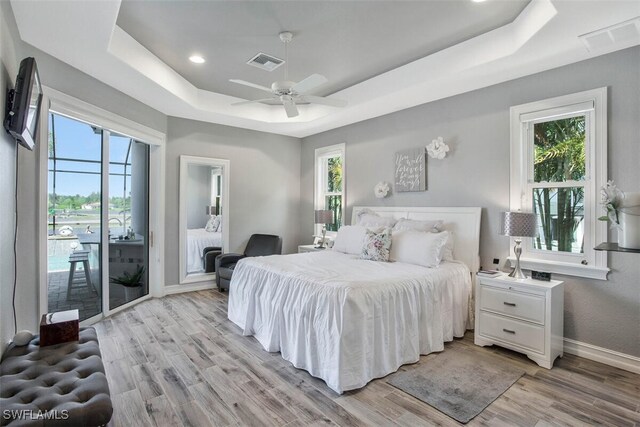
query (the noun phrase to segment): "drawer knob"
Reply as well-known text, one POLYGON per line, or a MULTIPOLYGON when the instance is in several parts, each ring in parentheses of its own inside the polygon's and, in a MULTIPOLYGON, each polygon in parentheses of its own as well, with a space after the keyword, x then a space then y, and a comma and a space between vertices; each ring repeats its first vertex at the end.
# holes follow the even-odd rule
POLYGON ((515 331, 503 328, 503 330, 505 333, 514 334, 515 334, 515 331))
POLYGON ((507 302, 503 302, 503 304, 507 306, 516 307, 516 303, 507 302))

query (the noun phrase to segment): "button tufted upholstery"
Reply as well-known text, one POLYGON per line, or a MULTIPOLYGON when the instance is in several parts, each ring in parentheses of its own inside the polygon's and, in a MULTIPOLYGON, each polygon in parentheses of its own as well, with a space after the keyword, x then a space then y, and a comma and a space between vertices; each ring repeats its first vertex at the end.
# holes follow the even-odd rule
POLYGON ((79 341, 64 343, 40 348, 37 335, 27 346, 19 347, 11 345, 6 352, 0 365, 0 425, 41 426, 67 425, 80 426, 95 426, 106 425, 110 420, 113 410, 108 385, 94 328, 82 328, 79 334, 79 341), (7 411, 18 411, 25 410, 21 419, 12 419, 7 411), (48 411, 53 411, 41 419, 31 419, 48 411))

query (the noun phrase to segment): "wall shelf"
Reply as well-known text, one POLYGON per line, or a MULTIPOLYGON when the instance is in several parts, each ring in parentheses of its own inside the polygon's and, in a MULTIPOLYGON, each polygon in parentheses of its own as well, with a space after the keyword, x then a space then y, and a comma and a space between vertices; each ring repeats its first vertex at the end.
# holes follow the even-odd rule
POLYGON ((636 249, 626 248, 619 247, 618 243, 607 242, 603 242, 595 247, 594 249, 600 251, 612 251, 623 252, 636 253, 640 253, 640 249, 636 249))

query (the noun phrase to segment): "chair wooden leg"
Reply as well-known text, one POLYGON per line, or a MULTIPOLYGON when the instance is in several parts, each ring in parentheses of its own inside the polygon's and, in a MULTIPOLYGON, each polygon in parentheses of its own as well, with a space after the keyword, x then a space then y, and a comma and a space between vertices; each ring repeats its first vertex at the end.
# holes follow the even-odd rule
POLYGON ((96 294, 98 293, 96 289, 91 280, 90 268, 88 260, 83 260, 83 264, 85 277, 86 282, 88 287, 93 290, 96 294))
POLYGON ((68 280, 67 295, 67 300, 71 299, 70 298, 71 292, 71 288, 73 281, 75 273, 76 267, 76 262, 74 261, 70 261, 70 268, 68 280))

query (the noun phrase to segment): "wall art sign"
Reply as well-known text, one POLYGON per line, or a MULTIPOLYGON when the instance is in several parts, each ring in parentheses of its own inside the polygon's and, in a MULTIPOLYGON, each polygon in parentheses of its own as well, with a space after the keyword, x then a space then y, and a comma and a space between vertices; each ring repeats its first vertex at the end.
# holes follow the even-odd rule
POLYGON ((400 151, 396 153, 395 164, 395 192, 413 192, 426 190, 426 173, 425 148, 417 148, 400 151))

